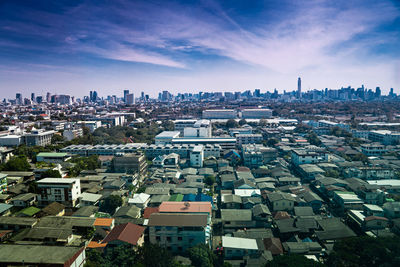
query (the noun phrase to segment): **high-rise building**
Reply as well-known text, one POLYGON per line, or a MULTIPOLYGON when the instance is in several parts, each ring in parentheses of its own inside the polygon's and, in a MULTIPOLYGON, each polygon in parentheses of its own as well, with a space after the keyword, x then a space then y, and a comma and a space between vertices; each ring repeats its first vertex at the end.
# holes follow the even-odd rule
POLYGON ((145 98, 144 92, 142 90, 141 95, 141 100, 143 101, 145 98))
POLYGON ((129 90, 125 90, 123 91, 124 95, 124 102, 127 103, 127 95, 131 92, 129 90))
POLYGON ((135 104, 135 100, 133 92, 132 94, 127 94, 125 97, 125 102, 127 105, 131 105, 135 104))
POLYGON ((92 102, 97 102, 98 96, 97 91, 93 91, 93 96, 92 94, 93 99, 92 97, 92 102))
POLYGON ((43 97, 41 96, 37 96, 36 98, 36 102, 39 104, 43 102, 43 97))
POLYGON ((301 96, 301 79, 299 76, 298 81, 297 95, 297 99, 298 97, 300 100, 301 96))
POLYGON ((375 97, 377 98, 381 97, 381 91, 380 87, 376 87, 375 93, 375 97))
POLYGON ((46 95, 46 102, 49 103, 51 102, 51 94, 48 92, 46 95))
POLYGON ((31 93, 31 101, 35 101, 35 93, 31 93))
POLYGON ((21 93, 16 93, 16 104, 18 105, 22 105, 23 104, 23 100, 22 95, 21 93))

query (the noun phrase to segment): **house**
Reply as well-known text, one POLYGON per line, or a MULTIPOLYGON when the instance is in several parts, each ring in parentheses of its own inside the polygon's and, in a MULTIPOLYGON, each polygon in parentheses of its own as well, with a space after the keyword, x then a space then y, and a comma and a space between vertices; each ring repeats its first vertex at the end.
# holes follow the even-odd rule
POLYGON ((223 194, 221 198, 222 206, 223 209, 240 209, 242 204, 242 200, 240 196, 236 195, 229 194, 223 194))
POLYGON ((323 200, 315 193, 311 191, 307 191, 300 195, 300 196, 303 201, 304 199, 304 203, 302 205, 308 206, 312 208, 314 212, 316 212, 320 210, 322 206, 323 202, 323 200))
POLYGON ((107 247, 113 247, 118 246, 124 244, 128 244, 134 248, 138 247, 144 243, 144 234, 145 228, 131 223, 126 223, 115 226, 102 242, 103 243, 107 243, 107 247))
POLYGON ((385 217, 392 219, 400 218, 400 202, 388 202, 383 205, 383 209, 384 211, 385 217))
POLYGON ((52 152, 54 153, 40 152, 36 157, 36 158, 38 162, 55 163, 55 164, 62 163, 66 161, 72 157, 66 153, 58 153, 52 152))
POLYGON ((81 194, 80 181, 79 179, 74 179, 70 178, 66 179, 60 178, 44 178, 37 182, 39 192, 38 198, 38 202, 39 206, 45 206, 52 202, 58 202, 68 207, 75 207, 79 202, 79 198, 81 194))
POLYGON ((11 213, 11 209, 13 206, 13 205, 2 203, 0 203, 0 216, 6 216, 10 214, 11 213))
POLYGON ((243 197, 241 198, 257 197, 261 197, 261 193, 260 189, 235 189, 234 192, 234 194, 243 197))
POLYGON ((135 206, 124 206, 117 209, 118 210, 114 213, 113 217, 118 218, 118 217, 123 218, 129 218, 133 219, 135 218, 139 218, 141 214, 141 209, 135 206))
POLYGON ((237 180, 235 175, 232 173, 230 174, 223 174, 219 176, 220 182, 221 180, 221 185, 223 189, 233 189, 234 187, 234 182, 237 180))
POLYGON ((226 236, 222 236, 222 246, 224 249, 224 254, 226 259, 241 259, 245 256, 254 256, 258 254, 258 247, 257 243, 255 239, 243 238, 226 236))
POLYGON ((387 218, 378 216, 365 216, 364 212, 363 211, 355 210, 350 210, 348 213, 348 217, 350 221, 360 229, 363 231, 368 231, 373 230, 384 229, 389 226, 388 225, 389 221, 387 218))
POLYGON ((41 210, 38 208, 31 206, 32 207, 27 207, 17 213, 17 216, 20 217, 36 217, 36 216, 41 210))
POLYGON ((79 217, 94 217, 97 212, 98 212, 99 208, 98 206, 86 206, 79 208, 77 211, 72 214, 72 216, 79 217))
POLYGON ((282 255, 284 251, 283 252, 283 248, 280 239, 275 237, 270 237, 268 238, 264 238, 263 240, 264 246, 266 250, 271 251, 272 255, 282 255))
POLYGON ((271 213, 267 206, 263 204, 258 204, 254 206, 253 205, 252 211, 254 219, 260 221, 264 221, 269 220, 267 219, 271 217, 271 213))
POLYGON ((365 203, 353 192, 351 192, 345 191, 346 192, 339 191, 335 191, 334 193, 333 200, 338 206, 344 210, 353 209, 362 209, 362 205, 365 203))
POLYGON ((22 234, 18 236, 19 241, 24 245, 35 244, 50 245, 63 246, 67 246, 72 242, 73 238, 73 233, 71 229, 55 228, 45 228, 35 227, 30 229, 26 229, 22 234))
POLYGON ((10 201, 11 204, 17 207, 27 207, 31 206, 35 203, 37 196, 36 194, 30 193, 24 193, 26 194, 21 194, 17 196, 12 198, 10 201))
POLYGON ((256 222, 252 220, 252 210, 246 209, 221 209, 221 219, 223 227, 225 233, 229 232, 233 232, 239 229, 248 228, 253 228, 256 226, 256 222))
POLYGON ((150 195, 145 193, 141 193, 137 194, 137 193, 133 195, 133 197, 128 199, 128 205, 134 205, 141 209, 145 209, 147 206, 150 200, 150 195))
POLYGON ((328 242, 345 238, 351 237, 355 237, 356 235, 349 227, 342 222, 341 222, 340 218, 335 217, 333 218, 326 218, 321 220, 317 220, 317 223, 319 227, 317 231, 315 231, 315 234, 317 238, 320 242, 328 242))
POLYGON ((16 217, 0 216, 0 229, 11 230, 13 230, 17 231, 21 229, 27 228, 31 228, 37 224, 37 219, 33 218, 16 217))
POLYGON ((66 246, 54 246, 32 245, 23 245, 1 244, 0 247, 0 265, 5 266, 14 266, 18 265, 35 266, 50 266, 59 267, 80 266, 84 265, 86 257, 84 247, 66 246))
POLYGON ((267 194, 267 198, 270 205, 270 209, 271 207, 273 211, 288 211, 293 210, 296 199, 290 194, 277 191, 278 192, 274 192, 267 194))
POLYGON ((207 213, 151 213, 148 223, 149 231, 149 239, 152 244, 158 244, 163 247, 165 247, 169 250, 175 252, 184 252, 188 248, 192 247, 198 244, 210 244, 211 228, 207 213))
POLYGON ((64 216, 65 212, 65 206, 57 202, 52 202, 41 210, 42 215, 45 216, 64 216))
POLYGON ((100 203, 99 202, 103 196, 104 195, 99 194, 95 194, 86 192, 83 192, 80 197, 80 206, 96 206, 100 203))

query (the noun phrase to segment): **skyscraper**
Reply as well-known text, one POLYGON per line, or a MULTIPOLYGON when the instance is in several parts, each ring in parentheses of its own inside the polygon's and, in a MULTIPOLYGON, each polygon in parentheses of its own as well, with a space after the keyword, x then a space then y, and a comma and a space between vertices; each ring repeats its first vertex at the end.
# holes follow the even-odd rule
POLYGON ((31 93, 31 101, 35 101, 35 93, 31 93))
POLYGON ((135 100, 133 92, 132 94, 128 94, 127 93, 125 102, 127 105, 131 105, 135 104, 135 100))
POLYGON ((298 81, 297 96, 298 99, 302 98, 301 97, 301 79, 299 76, 298 81))
POLYGON ((22 94, 20 93, 16 93, 16 104, 18 105, 22 105, 23 103, 22 94))
POLYGON ((127 95, 130 93, 129 90, 125 90, 123 91, 124 95, 124 102, 127 103, 127 95))
POLYGON ((46 95, 46 102, 49 103, 51 102, 51 94, 48 92, 46 95))

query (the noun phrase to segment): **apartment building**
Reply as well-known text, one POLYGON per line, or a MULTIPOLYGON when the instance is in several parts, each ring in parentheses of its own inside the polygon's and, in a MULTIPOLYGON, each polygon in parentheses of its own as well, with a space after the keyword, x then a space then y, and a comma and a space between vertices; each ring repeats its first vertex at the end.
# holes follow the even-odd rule
POLYGON ((235 119, 237 118, 237 114, 236 110, 230 109, 216 109, 212 110, 203 110, 202 114, 202 118, 205 119, 235 119))
POLYGON ((81 193, 80 180, 70 178, 66 179, 60 178, 45 178, 37 182, 39 193, 38 198, 38 202, 39 206, 45 206, 53 202, 58 202, 62 204, 67 207, 74 207, 78 204, 81 193))

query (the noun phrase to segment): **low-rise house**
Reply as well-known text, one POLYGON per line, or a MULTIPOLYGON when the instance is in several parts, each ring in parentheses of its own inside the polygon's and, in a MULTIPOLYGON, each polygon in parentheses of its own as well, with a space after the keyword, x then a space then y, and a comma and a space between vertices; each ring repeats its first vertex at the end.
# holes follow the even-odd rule
POLYGON ((0 216, 0 229, 17 231, 21 229, 27 228, 31 228, 37 224, 37 219, 33 218, 16 217, 0 216))
POLYGON ((10 214, 11 214, 11 209, 13 206, 13 205, 2 203, 0 203, 0 216, 6 216, 10 214))
POLYGON ((253 218, 258 221, 267 221, 270 217, 271 219, 271 213, 267 206, 263 204, 258 204, 254 206, 253 206, 252 210, 253 218))
POLYGON ((98 205, 100 201, 103 196, 100 194, 94 194, 86 192, 83 192, 80 197, 80 205, 83 206, 96 206, 98 205))
POLYGON ((229 194, 223 194, 221 198, 222 206, 223 209, 240 209, 242 204, 242 200, 240 196, 236 195, 231 195, 233 194, 227 195, 229 194))
POLYGON ((222 236, 222 245, 224 249, 224 255, 226 259, 241 259, 246 256, 254 256, 258 254, 259 252, 257 243, 255 239, 241 238, 238 237, 222 236))
POLYGON ((41 210, 38 208, 31 206, 32 207, 27 207, 18 212, 16 216, 21 217, 37 217, 38 214, 41 210))
POLYGON ((355 237, 356 235, 353 231, 338 218, 334 217, 336 218, 326 218, 321 220, 317 220, 317 223, 319 227, 317 231, 315 231, 315 234, 317 238, 320 242, 327 243, 331 243, 335 240, 339 240, 344 238, 355 237))
POLYGON ((65 214, 65 206, 57 202, 52 202, 41 210, 41 215, 44 216, 64 216, 65 214))
POLYGON ((210 244, 211 229, 209 222, 208 215, 204 213, 151 213, 148 224, 149 230, 149 239, 152 244, 158 244, 163 247, 165 247, 169 250, 175 252, 184 252, 187 248, 192 247, 198 244, 210 244))
POLYGON ((222 188, 225 189, 233 189, 234 187, 234 182, 237 180, 235 175, 232 173, 230 174, 224 174, 220 175, 219 180, 220 178, 222 188))
POLYGON ((68 207, 75 207, 79 202, 79 198, 81 194, 80 181, 79 179, 75 179, 69 178, 70 179, 56 178, 45 178, 37 182, 39 193, 38 197, 38 202, 39 206, 45 206, 52 202, 58 202, 68 207))
POLYGON ((296 254, 319 255, 322 251, 323 250, 321 246, 318 242, 285 242, 282 244, 285 251, 290 254, 296 254))
POLYGON ((363 231, 375 230, 382 229, 388 227, 389 220, 387 218, 378 216, 366 216, 364 212, 359 210, 350 210, 348 213, 348 217, 351 223, 352 223, 357 226, 357 227, 363 231))
POLYGON ((239 196, 243 198, 256 197, 261 197, 261 193, 260 189, 235 189, 234 192, 234 194, 239 196))
POLYGON ((98 212, 99 208, 98 206, 86 206, 79 208, 77 211, 72 214, 72 216, 79 217, 94 217, 97 212, 98 212))
POLYGON ((253 228, 256 226, 256 222, 252 220, 252 210, 246 209, 247 210, 241 209, 221 209, 221 219, 223 227, 225 233, 229 232, 233 232, 239 229, 248 228, 253 228))
POLYGON ((118 246, 124 244, 128 244, 134 248, 135 248, 143 244, 144 240, 144 234, 145 228, 141 226, 130 223, 126 223, 115 226, 102 242, 103 243, 107 243, 107 247, 113 247, 118 246))
POLYGON ((37 198, 37 195, 33 193, 24 193, 26 194, 21 194, 17 196, 12 198, 10 201, 11 204, 17 207, 25 207, 32 206, 35 202, 37 198))
POLYGON ((150 195, 145 193, 137 193, 132 196, 133 197, 128 199, 128 205, 134 205, 140 208, 141 209, 145 209, 147 206, 150 200, 150 195))
POLYGON ((383 209, 384 211, 385 217, 392 219, 400 218, 400 202, 388 202, 383 205, 383 209))
POLYGON ((123 218, 129 218, 133 219, 135 218, 139 218, 141 214, 141 209, 135 206, 122 206, 124 207, 120 207, 114 214, 113 217, 118 218, 118 217, 123 218))
POLYGON ((66 153, 58 153, 54 152, 50 153, 46 152, 40 152, 36 157, 36 158, 38 162, 55 163, 62 163, 66 161, 72 157, 66 153))
POLYGON ((17 265, 36 266, 52 266, 56 267, 75 266, 83 266, 86 258, 85 253, 85 248, 72 246, 67 247, 59 246, 28 245, 22 245, 0 244, 0 265, 7 266, 17 265))
POLYGON ((334 193, 333 200, 339 207, 345 210, 352 209, 357 209, 361 210, 364 203, 354 192, 349 192, 335 191, 334 193))
POLYGON ((296 199, 290 194, 277 191, 272 193, 267 194, 267 198, 270 205, 273 211, 288 211, 293 210, 296 199))

